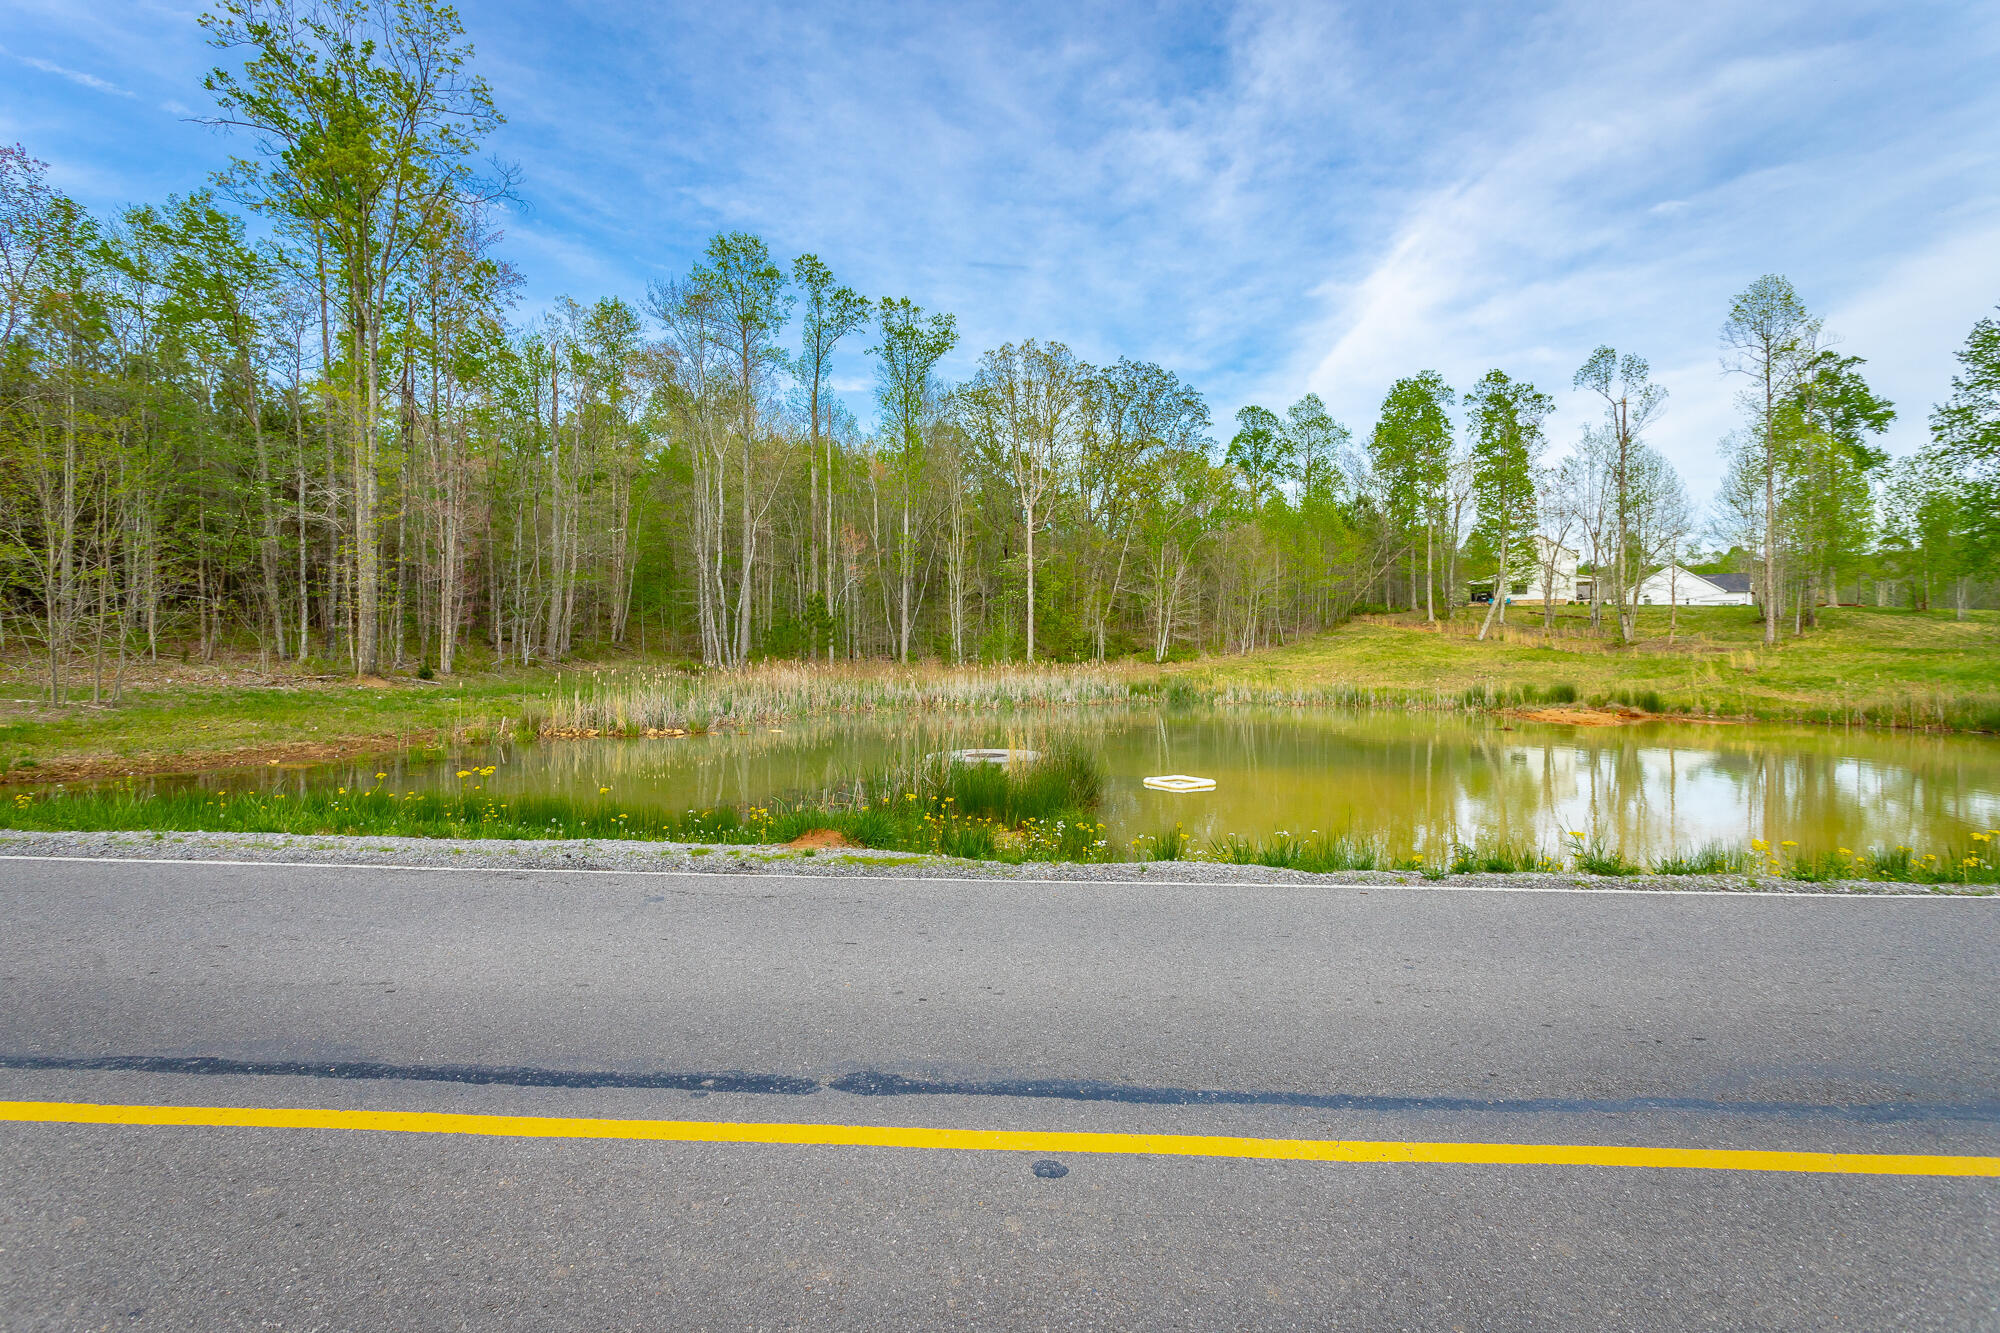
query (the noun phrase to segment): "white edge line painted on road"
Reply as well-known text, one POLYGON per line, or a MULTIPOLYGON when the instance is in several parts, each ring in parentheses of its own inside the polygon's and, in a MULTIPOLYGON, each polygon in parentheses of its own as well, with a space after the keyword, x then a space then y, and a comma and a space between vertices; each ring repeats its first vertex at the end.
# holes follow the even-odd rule
POLYGON ((1703 896, 1740 899, 1878 901, 1884 900, 1965 901, 2000 901, 2000 894, 1889 892, 1845 893, 1754 890, 1644 888, 1615 886, 1413 884, 1392 882, 1264 880, 1226 881, 1134 878, 1113 880, 984 876, 940 876, 873 874, 817 875, 804 871, 656 868, 539 867, 535 866, 428 865, 352 862, 296 862, 197 858, 59 855, 0 852, 0 861, 12 861, 343 870, 376 870, 453 873, 675 876, 714 879, 764 879, 849 880, 943 884, 992 884, 1214 888, 1301 888, 1435 892, 1603 895, 1620 895, 1663 898, 1703 896))

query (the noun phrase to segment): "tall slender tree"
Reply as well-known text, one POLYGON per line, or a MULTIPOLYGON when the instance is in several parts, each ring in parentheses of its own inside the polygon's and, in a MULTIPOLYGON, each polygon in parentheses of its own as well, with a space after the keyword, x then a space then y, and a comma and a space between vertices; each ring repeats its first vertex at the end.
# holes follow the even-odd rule
MULTIPOLYGON (((815 578, 824 579, 820 589, 827 623, 831 625, 835 611, 835 537, 833 440, 826 426, 833 400, 829 397, 833 353, 839 342, 868 322, 870 303, 850 287, 837 285, 830 269, 816 255, 804 254, 793 262, 793 282, 803 297, 801 351, 794 368, 806 399, 810 454, 808 520, 811 544, 824 547, 809 554, 809 566, 815 578), (826 496, 822 517, 819 485, 823 447, 826 496)), ((834 646, 829 635, 825 649, 831 661, 834 646)))
POLYGON ((1649 362, 1630 353, 1621 358, 1610 346, 1599 346, 1575 374, 1573 387, 1586 390, 1602 400, 1611 462, 1608 492, 1613 503, 1612 526, 1615 534, 1612 552, 1613 604, 1621 642, 1630 643, 1635 635, 1630 593, 1630 538, 1633 508, 1632 479, 1634 452, 1642 433, 1663 411, 1667 390, 1651 381, 1649 362))
POLYGON ((1538 457, 1545 445, 1544 422, 1554 408, 1553 400, 1525 382, 1517 382, 1498 369, 1490 371, 1466 396, 1467 425, 1471 440, 1471 474, 1481 530, 1496 551, 1493 596, 1477 636, 1483 641, 1497 617, 1504 618, 1514 546, 1534 527, 1537 498, 1535 480, 1538 457))
POLYGON ((1778 494, 1782 470, 1781 425, 1782 411, 1815 360, 1822 332, 1822 323, 1811 315, 1788 280, 1778 275, 1763 275, 1734 299, 1721 333, 1724 373, 1741 375, 1753 381, 1743 400, 1756 428, 1757 472, 1763 491, 1764 513, 1762 589, 1765 644, 1776 644, 1780 609, 1778 494))
MULTIPOLYGON (((1445 495, 1451 462, 1452 434, 1450 411, 1455 402, 1454 392, 1434 370, 1397 380, 1385 397, 1370 445, 1375 470, 1385 483, 1390 514, 1407 532, 1421 526, 1425 548, 1425 582, 1423 601, 1427 622, 1436 622, 1434 565, 1438 531, 1445 510, 1445 495)), ((1411 586, 1412 609, 1417 604, 1414 577, 1411 586)))
POLYGON ((955 317, 942 312, 928 316, 908 298, 882 298, 878 310, 881 341, 873 350, 879 359, 877 396, 896 464, 900 495, 900 531, 897 543, 897 594, 895 624, 895 649, 898 660, 908 662, 910 655, 919 536, 917 529, 920 475, 925 458, 925 428, 936 397, 933 373, 938 362, 957 344, 955 317))

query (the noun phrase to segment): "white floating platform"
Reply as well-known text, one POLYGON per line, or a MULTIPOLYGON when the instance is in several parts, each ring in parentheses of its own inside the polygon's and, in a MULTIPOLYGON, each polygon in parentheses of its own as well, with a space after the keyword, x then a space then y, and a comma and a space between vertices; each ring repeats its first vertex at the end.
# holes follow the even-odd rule
POLYGON ((1181 793, 1209 791, 1216 789, 1215 779, 1184 775, 1146 776, 1142 784, 1149 789, 1181 793))

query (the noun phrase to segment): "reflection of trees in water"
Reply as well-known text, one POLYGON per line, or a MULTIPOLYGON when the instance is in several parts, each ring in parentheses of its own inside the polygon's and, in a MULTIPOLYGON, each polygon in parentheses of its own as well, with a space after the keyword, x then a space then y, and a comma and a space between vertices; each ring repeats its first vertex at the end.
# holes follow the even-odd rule
POLYGON ((941 750, 974 746, 1044 749, 1067 737, 1098 747, 1111 768, 1104 814, 1123 838, 1181 821, 1197 837, 1289 831, 1381 837, 1400 850, 1498 838, 1553 846, 1574 828, 1636 857, 1716 839, 1739 845, 1752 836, 1797 839, 1804 847, 1931 841, 2000 822, 2000 744, 1986 739, 1777 727, 1556 728, 1483 717, 1256 709, 1160 712, 1136 708, 1110 712, 826 719, 734 734, 678 739, 561 741, 318 765, 138 780, 139 790, 299 791, 338 785, 413 790, 460 789, 459 769, 496 765, 492 778, 474 779, 492 793, 562 794, 627 804, 679 808, 811 799, 846 789, 863 773, 941 750), (1138 778, 1168 771, 1218 777, 1218 792, 1182 799, 1143 791, 1138 778))

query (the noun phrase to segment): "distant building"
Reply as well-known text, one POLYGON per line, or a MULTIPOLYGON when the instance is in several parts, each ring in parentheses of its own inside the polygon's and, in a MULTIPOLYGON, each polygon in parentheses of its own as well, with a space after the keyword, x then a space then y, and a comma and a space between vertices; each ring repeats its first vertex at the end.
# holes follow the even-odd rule
POLYGON ((1522 590, 1510 593, 1507 599, 1510 603, 1517 604, 1530 602, 1540 604, 1552 601, 1558 604, 1567 604, 1577 599, 1577 570, 1579 559, 1577 551, 1557 544, 1543 534, 1534 537, 1535 561, 1531 567, 1515 572, 1521 576, 1512 581, 1522 590), (1550 570, 1551 562, 1553 576, 1546 591, 1542 585, 1544 572, 1550 570), (1553 563, 1550 558, 1552 550, 1554 554, 1553 563))
POLYGON ((1669 565, 1646 576, 1631 591, 1631 601, 1638 605, 1725 606, 1734 605, 1751 605, 1753 601, 1752 575, 1744 573, 1697 574, 1675 565, 1669 565))

